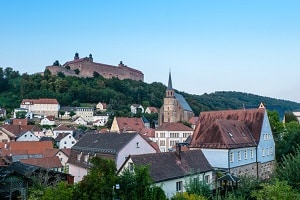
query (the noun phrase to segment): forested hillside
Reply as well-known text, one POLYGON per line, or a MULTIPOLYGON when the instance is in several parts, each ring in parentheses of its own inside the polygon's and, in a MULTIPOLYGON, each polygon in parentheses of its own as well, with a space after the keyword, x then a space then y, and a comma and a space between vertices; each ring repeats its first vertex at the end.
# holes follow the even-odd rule
MULTIPOLYGON (((19 107, 20 103, 23 98, 56 98, 62 106, 78 106, 82 103, 87 103, 94 104, 100 101, 109 104, 111 110, 117 111, 117 115, 126 115, 129 111, 129 105, 134 103, 141 104, 146 107, 147 106, 161 107, 165 93, 166 87, 163 83, 155 82, 148 84, 140 81, 112 79, 105 79, 95 72, 94 78, 65 77, 62 73, 57 76, 53 76, 49 71, 45 71, 44 75, 38 74, 29 75, 25 73, 21 75, 16 71, 11 68, 0 68, 0 106, 5 108, 9 111, 15 107, 19 107)), ((250 94, 238 92, 217 92, 209 94, 195 95, 188 94, 184 92, 178 92, 184 96, 197 116, 202 111, 228 109, 237 109, 245 107, 256 107, 262 102, 267 106, 274 106, 285 111, 290 111, 300 108, 300 104, 298 103, 250 94)))

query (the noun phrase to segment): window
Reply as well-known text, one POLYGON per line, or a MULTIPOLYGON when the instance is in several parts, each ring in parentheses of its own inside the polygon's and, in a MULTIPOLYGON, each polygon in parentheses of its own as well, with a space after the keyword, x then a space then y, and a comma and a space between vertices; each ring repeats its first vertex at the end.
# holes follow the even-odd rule
POLYGON ((171 139, 170 144, 170 146, 175 146, 177 142, 178 143, 180 141, 172 141, 171 139))
POLYGON ((67 144, 66 140, 64 143, 65 144, 67 144))
POLYGON ((170 133, 170 138, 178 138, 179 137, 179 133, 170 133))
POLYGON ((163 138, 165 137, 165 133, 163 131, 161 134, 160 132, 160 137, 163 138))
POLYGON ((274 154, 273 153, 273 147, 270 147, 270 155, 274 154))
POLYGON ((190 133, 183 133, 183 137, 186 138, 190 136, 192 134, 190 133))
POLYGON ((250 158, 253 158, 254 157, 254 153, 252 148, 250 151, 250 158))
POLYGON ((134 172, 134 166, 132 162, 130 162, 129 161, 128 166, 130 172, 134 172))
POLYGON ((165 140, 160 140, 160 146, 165 146, 165 140))
POLYGON ((267 157, 269 154, 269 150, 270 149, 266 148, 266 153, 267 157))
POLYGON ((182 190, 182 181, 178 181, 177 183, 176 181, 176 190, 177 192, 181 192, 182 190))
POLYGON ((205 175, 204 179, 205 181, 205 183, 209 184, 210 182, 210 175, 205 175))
POLYGON ((89 158, 89 154, 88 154, 84 156, 84 162, 86 162, 87 163, 89 158))
POLYGON ((80 161, 82 155, 82 151, 81 153, 77 155, 77 160, 80 161))
POLYGON ((230 152, 230 162, 234 162, 234 153, 232 152, 230 152))
POLYGON ((265 156, 265 151, 263 147, 262 150, 262 156, 265 156))
POLYGON ((247 160, 248 155, 247 154, 247 150, 245 150, 244 153, 244 159, 247 160))
POLYGON ((136 142, 136 148, 140 148, 140 146, 139 142, 136 142))
POLYGON ((238 160, 241 160, 241 153, 242 152, 238 151, 238 160))

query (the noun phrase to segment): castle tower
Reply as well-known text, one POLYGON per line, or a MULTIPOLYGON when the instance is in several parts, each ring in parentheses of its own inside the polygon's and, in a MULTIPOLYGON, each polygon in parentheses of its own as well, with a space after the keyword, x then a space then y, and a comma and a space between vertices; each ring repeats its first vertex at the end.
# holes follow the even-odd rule
POLYGON ((93 61, 93 59, 92 54, 89 54, 89 59, 92 63, 93 61))
POLYGON ((79 54, 80 53, 76 52, 74 58, 74 60, 78 60, 79 58, 79 54))

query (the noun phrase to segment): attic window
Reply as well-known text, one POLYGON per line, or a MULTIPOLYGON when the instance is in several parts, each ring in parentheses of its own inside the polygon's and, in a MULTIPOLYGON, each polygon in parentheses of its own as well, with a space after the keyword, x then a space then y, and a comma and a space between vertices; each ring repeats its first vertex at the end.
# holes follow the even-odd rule
POLYGON ((228 132, 229 136, 232 137, 233 137, 232 133, 230 132, 228 132))
POLYGON ((140 148, 140 146, 139 142, 136 142, 136 148, 140 148))

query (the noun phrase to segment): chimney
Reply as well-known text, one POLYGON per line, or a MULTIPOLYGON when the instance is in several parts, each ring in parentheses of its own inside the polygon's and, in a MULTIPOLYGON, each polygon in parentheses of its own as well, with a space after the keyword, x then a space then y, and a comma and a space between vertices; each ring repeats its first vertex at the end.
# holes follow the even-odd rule
POLYGON ((176 143, 176 149, 175 153, 178 158, 181 159, 181 143, 176 143))

